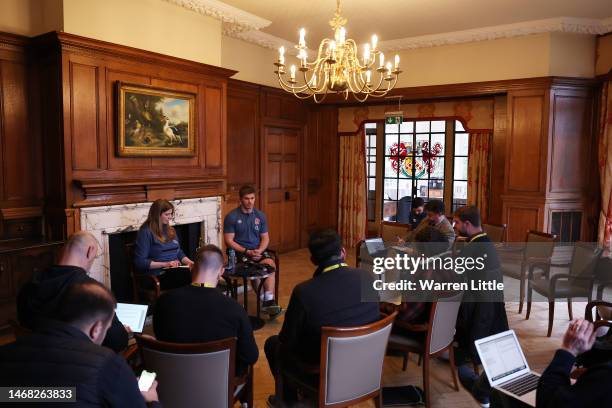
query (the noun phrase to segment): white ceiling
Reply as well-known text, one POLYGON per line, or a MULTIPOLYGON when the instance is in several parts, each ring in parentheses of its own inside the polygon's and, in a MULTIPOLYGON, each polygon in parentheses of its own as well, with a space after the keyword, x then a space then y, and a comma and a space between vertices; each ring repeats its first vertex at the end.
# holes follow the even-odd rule
MULTIPOLYGON (((586 18, 599 20, 612 17, 612 0, 343 0, 342 5, 342 15, 348 19, 347 36, 354 39, 359 43, 367 41, 372 34, 376 33, 381 41, 387 41, 410 37, 444 33, 560 17, 586 18)), ((336 0, 222 0, 222 2, 272 22, 270 25, 261 29, 262 32, 293 42, 297 42, 299 29, 303 27, 307 30, 307 44, 317 44, 322 38, 331 36, 331 27, 327 24, 335 12, 336 0)))

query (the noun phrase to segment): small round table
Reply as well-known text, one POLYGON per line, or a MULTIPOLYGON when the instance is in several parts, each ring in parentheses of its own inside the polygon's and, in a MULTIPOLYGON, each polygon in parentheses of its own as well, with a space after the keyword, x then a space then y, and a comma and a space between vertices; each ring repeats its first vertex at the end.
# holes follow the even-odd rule
POLYGON ((261 306, 260 297, 264 282, 271 275, 275 272, 274 268, 263 265, 251 263, 237 263, 234 268, 230 268, 226 267, 224 272, 223 277, 227 283, 227 291, 233 299, 237 300, 237 289, 242 283, 243 289, 243 298, 244 308, 248 316, 248 281, 260 280, 255 286, 256 298, 256 316, 249 315, 249 317, 253 330, 258 330, 264 326, 265 322, 261 317, 261 306))

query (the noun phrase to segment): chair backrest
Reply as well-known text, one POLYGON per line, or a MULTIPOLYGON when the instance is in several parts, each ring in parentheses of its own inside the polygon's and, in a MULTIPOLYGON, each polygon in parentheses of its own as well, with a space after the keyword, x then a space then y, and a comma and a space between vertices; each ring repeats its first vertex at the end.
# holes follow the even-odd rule
POLYGON ((557 239, 556 235, 546 233, 532 230, 528 230, 526 238, 526 247, 524 253, 524 259, 533 258, 549 258, 552 256, 555 246, 555 242, 557 239))
POLYGON ((156 373, 158 382, 158 395, 162 405, 174 408, 210 407, 233 407, 233 402, 236 338, 231 338, 205 343, 179 344, 163 342, 136 334, 135 336, 141 350, 145 369, 156 373))
POLYGON ((9 319, 8 323, 11 328, 16 339, 27 336, 31 334, 32 334, 32 330, 21 325, 16 321, 11 319, 9 319))
POLYGON ((483 231, 485 232, 491 241, 496 242, 504 242, 506 237, 507 224, 492 224, 486 223, 482 225, 483 231))
MULTIPOLYGON (((569 274, 573 276, 586 277, 594 277, 596 267, 604 249, 594 244, 592 244, 581 242, 576 242, 574 246, 572 258, 570 266, 569 274)), ((583 287, 589 287, 591 283, 584 281, 575 281, 571 284, 583 287)))
POLYGON ((454 295, 440 299, 432 304, 430 315, 426 350, 428 350, 429 354, 433 354, 448 347, 453 341, 458 312, 463 295, 463 291, 454 295))
POLYGON ((387 345, 393 322, 398 313, 394 313, 380 320, 365 326, 355 327, 322 327, 319 396, 319 406, 323 407, 341 403, 346 404, 353 403, 372 398, 380 392, 381 385, 383 364, 387 345))
POLYGON ((410 215, 412 204, 412 200, 413 200, 411 196, 406 196, 401 198, 398 202, 397 206, 396 221, 402 223, 408 224, 410 220, 410 215))
POLYGON ((385 242, 395 242, 398 236, 403 239, 407 234, 411 224, 407 224, 395 222, 382 221, 381 224, 381 231, 380 235, 385 242))

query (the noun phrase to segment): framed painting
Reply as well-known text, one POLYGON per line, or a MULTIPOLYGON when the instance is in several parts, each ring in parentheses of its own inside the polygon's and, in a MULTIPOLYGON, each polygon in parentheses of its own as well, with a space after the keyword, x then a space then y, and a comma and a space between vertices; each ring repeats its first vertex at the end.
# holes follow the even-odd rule
POLYGON ((117 141, 117 152, 119 156, 154 156, 163 157, 194 156, 196 151, 196 140, 195 133, 198 126, 195 122, 196 102, 195 94, 143 85, 130 84, 117 81, 117 112, 118 118, 117 141))

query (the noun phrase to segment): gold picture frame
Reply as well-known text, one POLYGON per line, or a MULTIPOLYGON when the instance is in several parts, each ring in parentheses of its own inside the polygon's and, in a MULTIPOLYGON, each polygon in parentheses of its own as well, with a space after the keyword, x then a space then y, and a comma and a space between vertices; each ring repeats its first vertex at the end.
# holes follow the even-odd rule
POLYGON ((196 156, 196 136, 197 124, 195 120, 196 104, 196 95, 191 93, 144 85, 125 83, 117 80, 117 155, 127 157, 136 157, 140 156, 151 157, 185 157, 196 156))

